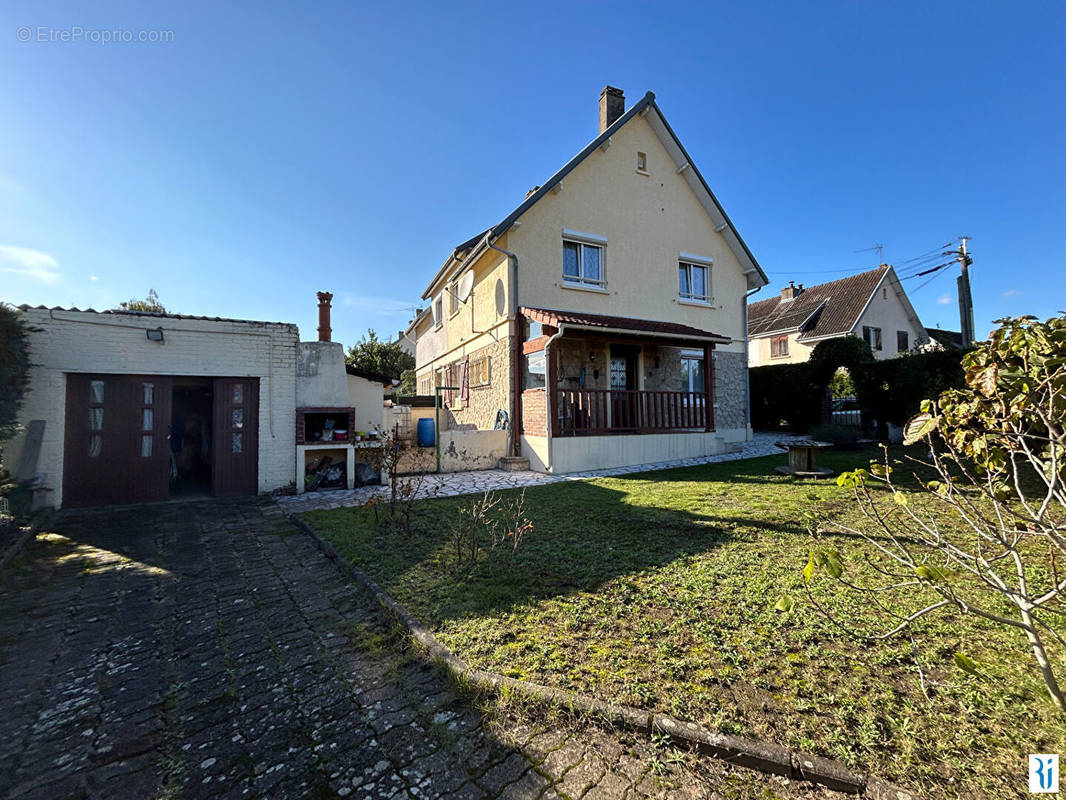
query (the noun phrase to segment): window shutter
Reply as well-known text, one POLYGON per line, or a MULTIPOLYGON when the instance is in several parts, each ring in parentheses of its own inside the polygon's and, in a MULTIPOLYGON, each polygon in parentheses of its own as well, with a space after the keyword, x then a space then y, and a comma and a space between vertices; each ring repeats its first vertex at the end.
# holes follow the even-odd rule
POLYGON ((460 383, 460 407, 465 409, 469 400, 469 356, 464 356, 461 364, 460 383))

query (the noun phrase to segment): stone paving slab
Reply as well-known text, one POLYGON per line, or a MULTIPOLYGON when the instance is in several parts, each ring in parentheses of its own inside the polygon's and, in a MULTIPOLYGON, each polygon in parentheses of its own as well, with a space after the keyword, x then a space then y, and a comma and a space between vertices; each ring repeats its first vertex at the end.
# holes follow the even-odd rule
POLYGON ((22 800, 73 798, 462 798, 760 798, 832 798, 825 790, 689 756, 619 733, 562 719, 525 718, 514 708, 475 709, 404 645, 405 640, 360 591, 266 500, 170 504, 66 513, 0 576, 0 797, 22 800))
MULTIPOLYGON (((545 485, 568 481, 585 480, 666 469, 695 466, 781 454, 785 452, 776 442, 798 438, 785 434, 755 433, 752 441, 744 443, 737 451, 717 455, 558 475, 525 470, 512 472, 495 469, 409 477, 416 489, 415 494, 420 497, 444 497, 545 485)), ((361 505, 373 497, 387 497, 388 489, 382 486, 367 486, 349 490, 336 490, 309 492, 298 495, 278 497, 276 501, 289 513, 301 513, 307 511, 361 505)))

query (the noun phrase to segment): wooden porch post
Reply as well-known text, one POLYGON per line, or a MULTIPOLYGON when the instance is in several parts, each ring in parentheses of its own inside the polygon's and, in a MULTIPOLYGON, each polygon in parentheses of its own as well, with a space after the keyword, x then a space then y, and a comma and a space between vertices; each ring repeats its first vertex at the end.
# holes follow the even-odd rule
POLYGON ((714 409, 714 371, 713 352, 714 348, 713 344, 704 344, 704 387, 706 410, 706 430, 709 432, 715 430, 714 409))
MULTIPOLYGON (((558 405, 558 383, 555 351, 555 347, 546 344, 544 351, 546 360, 546 434, 552 437, 558 437, 560 433, 559 417, 555 410, 558 405)), ((558 340, 552 344, 558 345, 558 340)))

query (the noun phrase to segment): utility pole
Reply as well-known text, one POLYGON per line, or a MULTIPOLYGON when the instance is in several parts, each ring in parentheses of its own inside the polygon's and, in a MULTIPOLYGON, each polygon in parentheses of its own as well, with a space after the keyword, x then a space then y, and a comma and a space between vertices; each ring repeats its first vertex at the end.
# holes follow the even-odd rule
POLYGON ((961 335, 963 347, 970 347, 975 340, 974 331, 974 322, 972 300, 968 268, 974 261, 967 251, 967 242, 969 237, 963 236, 958 251, 952 251, 960 265, 961 273, 957 280, 961 331, 961 335))

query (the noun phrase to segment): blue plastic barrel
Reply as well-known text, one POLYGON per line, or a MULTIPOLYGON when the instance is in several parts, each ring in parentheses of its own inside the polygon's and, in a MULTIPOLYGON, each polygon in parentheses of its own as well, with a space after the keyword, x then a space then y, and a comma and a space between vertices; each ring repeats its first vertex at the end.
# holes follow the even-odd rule
POLYGON ((432 447, 435 443, 435 426, 434 419, 430 418, 420 418, 417 424, 417 442, 420 447, 432 447))

